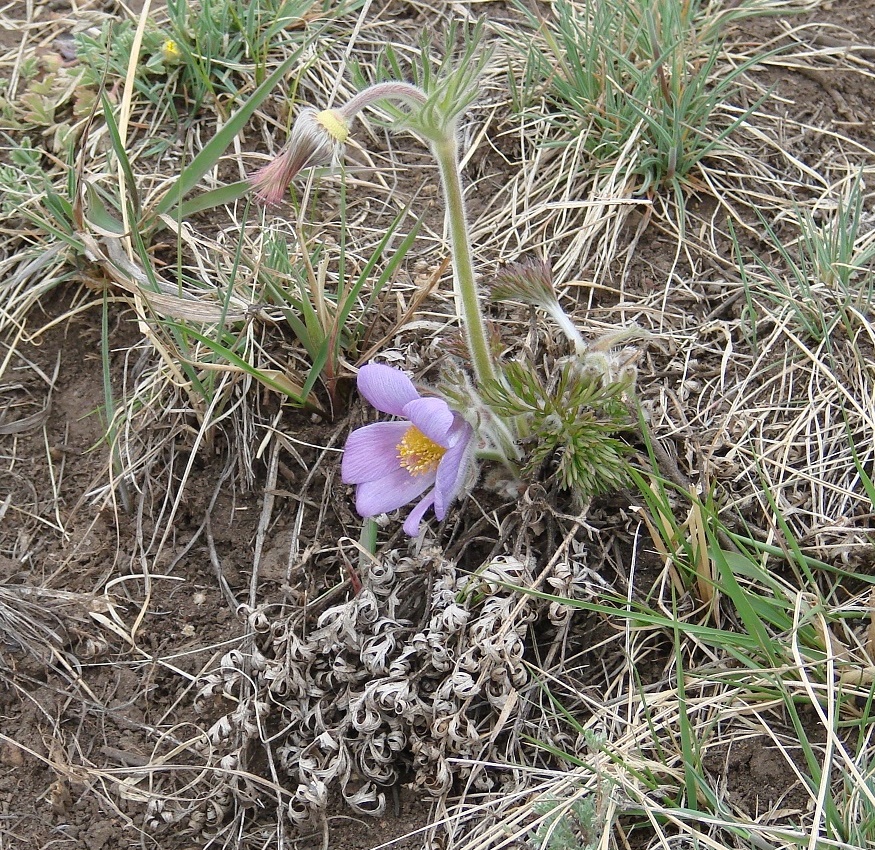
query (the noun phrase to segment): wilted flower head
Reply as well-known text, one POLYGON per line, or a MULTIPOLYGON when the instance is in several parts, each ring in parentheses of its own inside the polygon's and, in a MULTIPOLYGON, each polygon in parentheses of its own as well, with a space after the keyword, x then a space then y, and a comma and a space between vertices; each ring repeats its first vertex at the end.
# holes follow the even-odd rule
POLYGON ((411 536, 416 535, 425 512, 433 505, 437 520, 443 520, 450 504, 462 488, 473 459, 473 428, 441 398, 422 397, 402 371, 381 364, 368 364, 359 371, 357 385, 361 394, 379 411, 400 417, 405 421, 379 422, 354 431, 347 440, 342 466, 342 479, 346 484, 356 484, 356 509, 361 516, 370 517, 397 509, 426 493, 404 522, 404 531, 411 536))
POLYGON ((553 283, 552 270, 548 262, 540 260, 521 263, 513 263, 498 271, 491 286, 491 296, 497 301, 518 300, 543 309, 551 309, 558 301, 553 283))
POLYGON ((292 127, 288 140, 279 155, 270 163, 255 173, 249 182, 260 200, 269 205, 280 203, 291 180, 304 168, 330 164, 339 153, 349 134, 348 121, 340 111, 331 109, 319 111, 306 106, 299 114, 292 127))
POLYGON ((518 300, 544 310, 551 316, 574 345, 578 354, 583 354, 586 349, 586 344, 571 319, 561 306, 554 286, 551 266, 547 261, 540 260, 512 264, 497 273, 491 288, 492 297, 497 301, 518 300))

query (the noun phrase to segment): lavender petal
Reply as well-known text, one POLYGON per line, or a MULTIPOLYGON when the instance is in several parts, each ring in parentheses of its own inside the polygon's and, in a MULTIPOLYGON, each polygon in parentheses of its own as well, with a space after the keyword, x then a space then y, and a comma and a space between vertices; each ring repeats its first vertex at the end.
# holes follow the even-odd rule
POLYGON ((380 479, 359 484, 356 493, 356 510, 363 518, 395 510, 412 501, 435 483, 435 473, 413 476, 405 469, 399 466, 391 473, 380 479))
POLYGON ((434 502, 435 496, 434 490, 424 497, 410 513, 404 523, 403 528, 404 532, 409 536, 414 537, 418 534, 420 525, 425 513, 434 502))
POLYGON ((436 475, 435 492, 435 515, 440 520, 444 519, 448 507, 458 494, 463 485, 474 456, 474 434, 473 429, 469 423, 462 421, 459 428, 459 432, 453 444, 442 457, 436 475))
POLYGON ((454 423, 454 416, 444 399, 434 398, 419 398, 404 405, 404 416, 410 420, 424 435, 434 442, 446 448, 449 444, 447 440, 451 429, 454 423))
POLYGON ((408 422, 378 422, 353 431, 347 439, 341 469, 342 479, 345 484, 358 484, 383 478, 399 468, 398 452, 397 447, 411 426, 408 422))
POLYGON ((406 404, 419 398, 419 394, 408 377, 402 371, 383 364, 370 363, 362 367, 358 373, 357 384, 358 390, 373 407, 382 412, 397 416, 403 416, 403 409, 406 404))

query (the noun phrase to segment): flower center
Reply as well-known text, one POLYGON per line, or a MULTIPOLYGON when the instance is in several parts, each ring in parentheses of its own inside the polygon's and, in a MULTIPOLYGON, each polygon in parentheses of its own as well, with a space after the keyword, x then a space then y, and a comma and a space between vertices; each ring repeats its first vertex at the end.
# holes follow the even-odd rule
POLYGON ((447 450, 424 435, 416 426, 411 426, 405 433, 402 439, 396 448, 400 465, 407 470, 414 476, 422 475, 434 471, 447 450))
POLYGON ((349 127, 345 120, 337 111, 331 109, 327 109, 320 112, 316 115, 316 120, 325 130, 331 137, 335 141, 341 144, 345 143, 349 135, 349 127))

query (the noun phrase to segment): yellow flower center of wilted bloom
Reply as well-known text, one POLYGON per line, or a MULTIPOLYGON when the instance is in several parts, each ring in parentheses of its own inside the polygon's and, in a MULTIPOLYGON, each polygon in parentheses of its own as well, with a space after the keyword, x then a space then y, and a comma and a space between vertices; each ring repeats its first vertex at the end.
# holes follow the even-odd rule
POLYGON ((400 464, 404 468, 414 476, 422 475, 434 471, 447 450, 424 435, 416 426, 411 426, 405 433, 401 441, 396 447, 400 464))
POLYGON ((348 125, 341 115, 329 108, 318 113, 314 118, 337 143, 344 144, 349 136, 349 129, 348 125))

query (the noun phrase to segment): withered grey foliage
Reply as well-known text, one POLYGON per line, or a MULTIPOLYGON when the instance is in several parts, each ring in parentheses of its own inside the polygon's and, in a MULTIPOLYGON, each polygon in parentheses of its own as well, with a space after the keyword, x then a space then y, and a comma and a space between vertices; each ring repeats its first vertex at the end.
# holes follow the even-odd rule
POLYGON ((554 626, 566 626, 575 609, 560 599, 585 600, 595 600, 603 593, 611 593, 611 587, 599 574, 587 566, 587 555, 585 545, 579 541, 571 541, 569 557, 558 561, 553 567, 551 575, 546 579, 550 594, 558 598, 549 602, 547 616, 554 626))
MULTIPOLYGON (((267 741, 292 797, 285 811, 292 822, 303 825, 322 815, 333 789, 357 812, 378 815, 385 810, 387 789, 403 780, 437 797, 448 791, 456 780, 467 781, 475 791, 501 791, 514 781, 510 772, 476 770, 456 760, 501 760, 506 730, 513 728, 522 701, 514 698, 532 684, 524 658, 530 625, 536 618, 566 622, 558 608, 515 589, 533 584, 532 566, 510 557, 498 557, 473 576, 461 572, 436 549, 414 558, 391 552, 362 569, 360 592, 322 612, 315 622, 304 623, 301 612, 266 623, 263 610, 250 612, 250 623, 259 625, 258 647, 249 654, 231 651, 221 660, 220 668, 200 681, 195 705, 207 715, 232 697, 235 706, 215 720, 208 733, 211 753, 239 802, 251 804, 251 791, 233 772, 260 743, 267 741)), ((562 563, 549 587, 567 598, 588 594, 580 565, 562 563)), ((212 803, 210 819, 222 814, 212 803)))

